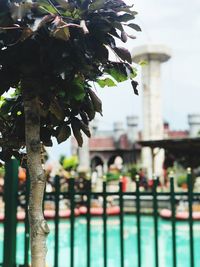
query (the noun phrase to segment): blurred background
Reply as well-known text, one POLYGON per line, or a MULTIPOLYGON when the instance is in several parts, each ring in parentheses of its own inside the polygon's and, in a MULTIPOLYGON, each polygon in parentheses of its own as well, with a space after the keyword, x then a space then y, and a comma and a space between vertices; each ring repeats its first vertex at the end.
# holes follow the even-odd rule
MULTIPOLYGON (((185 0, 167 0, 164 4, 162 0, 134 0, 136 10, 138 11, 137 22, 142 27, 142 32, 136 32, 136 40, 130 39, 125 46, 133 52, 135 47, 146 44, 161 44, 170 47, 172 56, 170 60, 162 65, 162 85, 160 89, 162 98, 162 115, 164 120, 170 124, 170 128, 176 130, 188 130, 188 114, 200 113, 199 102, 199 98, 200 94, 199 89, 200 79, 199 70, 200 54, 199 50, 200 44, 200 19, 199 15, 200 9, 200 2, 197 0, 193 0, 192 4, 185 0)), ((142 129, 143 122, 142 117, 142 98, 141 67, 137 66, 138 72, 139 92, 139 96, 135 96, 129 82, 124 82, 113 88, 97 88, 97 92, 103 103, 103 117, 98 117, 98 126, 100 130, 113 130, 113 122, 121 121, 126 128, 126 116, 135 115, 139 117, 139 129, 142 129)), ((70 140, 60 145, 55 145, 53 149, 47 149, 51 160, 55 160, 62 154, 69 156, 71 155, 70 140)), ((132 4, 132 0, 127 0, 127 4, 132 4)))
MULTIPOLYGON (((92 135, 90 141, 85 135, 83 148, 79 148, 74 137, 59 145, 54 142, 53 148, 45 148, 42 152, 44 165, 47 177, 47 182, 44 206, 44 213, 47 219, 54 220, 49 224, 52 231, 48 239, 48 266, 52 266, 53 258, 57 260, 54 266, 58 266, 58 256, 60 252, 60 266, 73 266, 73 254, 77 267, 85 267, 90 258, 89 251, 91 236, 91 262, 98 267, 102 267, 106 248, 105 243, 108 239, 108 266, 119 266, 124 259, 125 266, 141 267, 140 257, 144 266, 159 266, 174 266, 189 267, 200 266, 198 254, 200 243, 200 107, 200 76, 199 72, 200 52, 200 1, 172 0, 123 0, 131 6, 133 1, 138 14, 135 23, 141 26, 142 32, 135 31, 135 39, 118 45, 125 47, 131 51, 137 74, 139 96, 134 94, 130 81, 121 83, 116 87, 99 88, 96 84, 93 88, 101 99, 103 104, 103 117, 97 116, 90 126, 92 135), (71 265, 66 263, 66 254, 71 252, 71 265), (123 242, 125 242, 125 258, 123 254, 123 242), (60 220, 59 232, 60 244, 57 229, 60 220), (107 215, 116 215, 107 219, 107 215), (108 224, 108 231, 104 229, 108 224)), ((29 238, 27 211, 28 207, 27 198, 28 179, 26 179, 26 170, 20 167, 18 174, 17 166, 10 176, 13 181, 20 180, 14 189, 9 187, 12 181, 7 181, 7 202, 11 198, 16 207, 13 213, 17 214, 17 219, 26 223, 19 223, 17 227, 17 262, 28 261, 29 250, 28 246, 29 238), (18 208, 14 198, 18 191, 18 208)), ((4 221, 4 167, 0 167, 0 221, 4 221)), ((0 241, 0 263, 3 253, 3 237, 0 241)), ((5 230, 0 223, 0 233, 5 230)), ((16 233, 16 221, 13 226, 16 233)))

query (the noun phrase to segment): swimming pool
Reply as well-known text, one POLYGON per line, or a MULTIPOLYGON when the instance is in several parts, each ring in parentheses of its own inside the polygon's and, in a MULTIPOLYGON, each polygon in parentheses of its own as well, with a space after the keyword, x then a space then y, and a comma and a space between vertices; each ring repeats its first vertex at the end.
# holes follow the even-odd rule
MULTIPOLYGON (((132 215, 128 215, 124 217, 125 219, 124 237, 125 243, 125 267, 137 267, 137 236, 136 217, 132 215)), ((141 216, 142 248, 142 267, 154 267, 154 241, 153 218, 149 216, 141 216)), ((91 267, 103 267, 103 221, 99 218, 94 218, 91 222, 91 267)), ((171 240, 172 236, 171 231, 171 224, 170 222, 159 219, 159 259, 160 267, 168 267, 172 266, 172 257, 171 240)), ((108 267, 120 267, 120 255, 119 246, 120 242, 119 235, 119 220, 116 216, 108 219, 108 267)), ((75 267, 86 267, 86 221, 83 217, 76 218, 75 229, 75 267)), ((187 222, 177 222, 177 249, 178 267, 190 267, 189 260, 189 227, 187 222)), ((70 247, 69 237, 70 233, 70 227, 69 220, 61 220, 59 230, 60 228, 60 238, 59 267, 70 267, 69 263, 70 247)), ((20 222, 17 229, 18 233, 17 240, 17 262, 21 264, 23 263, 23 256, 24 226, 20 222)), ((51 232, 48 238, 48 250, 47 259, 48 267, 53 267, 54 235, 54 223, 50 222, 49 224, 51 232)), ((195 266, 200 266, 200 257, 197 255, 200 247, 200 222, 194 222, 194 237, 195 259, 195 266)), ((0 227, 0 262, 2 262, 3 228, 2 224, 0 227)))

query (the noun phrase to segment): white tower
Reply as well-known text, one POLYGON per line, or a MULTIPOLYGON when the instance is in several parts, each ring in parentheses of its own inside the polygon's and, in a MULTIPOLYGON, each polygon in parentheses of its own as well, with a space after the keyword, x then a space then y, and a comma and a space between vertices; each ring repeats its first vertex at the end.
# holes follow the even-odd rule
MULTIPOLYGON (((143 107, 143 121, 142 140, 158 140, 163 139, 164 135, 163 123, 161 103, 161 63, 168 61, 170 58, 171 52, 167 47, 160 45, 144 45, 146 46, 141 46, 133 50, 133 60, 136 64, 143 60, 148 63, 142 67, 143 107)), ((142 152, 142 159, 144 168, 146 168, 149 177, 152 177, 153 172, 157 175, 162 175, 162 167, 164 159, 164 151, 162 150, 152 153, 151 148, 144 148, 142 152), (155 155, 153 162, 153 154, 155 155)))
POLYGON ((200 114, 189 114, 188 117, 189 129, 189 135, 191 138, 200 137, 200 114))
POLYGON ((121 135, 123 135, 124 131, 123 127, 123 123, 119 121, 116 122, 115 121, 113 126, 114 130, 113 128, 114 134, 114 138, 115 142, 118 142, 120 139, 121 135))
POLYGON ((136 142, 138 139, 138 128, 139 120, 138 116, 127 116, 126 121, 127 119, 127 124, 128 130, 127 132, 128 140, 131 144, 132 143, 136 142))
MULTIPOLYGON (((83 142, 83 143, 82 147, 79 147, 78 150, 79 165, 78 170, 80 172, 89 172, 90 170, 90 155, 89 138, 83 133, 82 132, 83 142)), ((91 122, 90 127, 90 131, 92 136, 95 136, 98 130, 98 121, 96 118, 91 122)))
POLYGON ((90 168, 90 162, 89 145, 89 139, 84 133, 82 134, 83 138, 83 143, 82 147, 79 147, 78 150, 78 154, 79 162, 78 171, 81 172, 89 172, 90 168))

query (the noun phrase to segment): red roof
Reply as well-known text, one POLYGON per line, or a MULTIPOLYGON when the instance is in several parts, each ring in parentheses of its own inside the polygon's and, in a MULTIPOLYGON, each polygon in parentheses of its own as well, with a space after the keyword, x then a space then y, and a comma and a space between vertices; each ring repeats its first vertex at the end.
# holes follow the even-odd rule
POLYGON ((171 139, 186 138, 189 136, 188 131, 169 131, 168 134, 168 138, 171 139))
POLYGON ((113 137, 91 137, 93 138, 89 139, 89 143, 90 151, 96 151, 115 150, 115 146, 113 137))
POLYGON ((128 150, 132 148, 132 145, 130 148, 130 145, 128 141, 127 135, 126 134, 122 134, 124 135, 121 135, 120 139, 117 145, 116 143, 115 145, 115 141, 113 137, 112 136, 108 137, 92 137, 89 141, 90 152, 91 151, 112 151, 117 149, 128 150))

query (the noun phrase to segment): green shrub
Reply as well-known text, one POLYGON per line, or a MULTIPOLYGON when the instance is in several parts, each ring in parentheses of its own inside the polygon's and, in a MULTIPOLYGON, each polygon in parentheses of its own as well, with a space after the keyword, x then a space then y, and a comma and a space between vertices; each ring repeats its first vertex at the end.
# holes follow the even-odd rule
POLYGON ((5 170, 4 166, 0 166, 0 177, 4 177, 5 171, 5 170))
POLYGON ((74 155, 75 156, 68 157, 68 158, 64 156, 61 156, 60 161, 60 163, 66 171, 76 170, 76 169, 78 165, 78 157, 74 155))
POLYGON ((106 177, 107 181, 115 181, 119 180, 120 176, 120 174, 118 173, 114 173, 110 172, 106 174, 106 177))
POLYGON ((182 174, 182 175, 177 176, 177 184, 180 188, 183 184, 187 184, 187 175, 186 174, 182 174))

